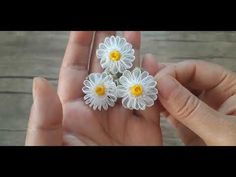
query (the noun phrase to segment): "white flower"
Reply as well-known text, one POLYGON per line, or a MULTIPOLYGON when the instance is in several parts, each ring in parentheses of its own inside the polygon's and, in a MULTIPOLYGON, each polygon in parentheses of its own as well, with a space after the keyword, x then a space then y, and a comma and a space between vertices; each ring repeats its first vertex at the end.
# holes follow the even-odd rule
POLYGON ((147 107, 148 107, 152 106, 157 98, 158 90, 154 87, 156 87, 157 83, 154 79, 153 76, 149 75, 149 73, 145 71, 143 73, 139 68, 135 68, 132 72, 128 71, 127 69, 119 79, 120 86, 119 84, 117 87, 117 96, 122 98, 122 105, 126 108, 130 109, 143 110, 147 107))
POLYGON ((96 52, 97 58, 100 59, 100 63, 103 69, 107 69, 113 74, 115 74, 119 72, 122 73, 126 70, 131 68, 132 67, 132 63, 135 59, 134 53, 134 49, 132 49, 132 45, 125 40, 127 39, 117 36, 113 36, 109 37, 105 37, 104 43, 100 43, 98 48, 96 52))
POLYGON ((113 80, 112 76, 111 76, 106 73, 93 73, 88 76, 88 80, 86 80, 83 82, 85 86, 82 89, 82 90, 86 95, 84 96, 85 104, 89 104, 90 107, 93 107, 94 110, 98 109, 100 112, 102 108, 105 110, 107 110, 109 105, 110 106, 112 107, 114 106, 117 99, 116 92, 116 85, 113 81, 113 80))

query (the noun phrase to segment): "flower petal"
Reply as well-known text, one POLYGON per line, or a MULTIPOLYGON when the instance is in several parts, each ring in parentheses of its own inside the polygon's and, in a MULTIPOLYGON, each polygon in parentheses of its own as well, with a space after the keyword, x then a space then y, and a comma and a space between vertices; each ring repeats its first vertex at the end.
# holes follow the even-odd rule
POLYGON ((108 109, 108 104, 106 103, 104 104, 103 105, 103 109, 106 110, 108 109))
POLYGON ((127 95, 127 88, 126 87, 122 85, 118 85, 117 88, 117 96, 119 97, 123 97, 127 95))
POLYGON ((132 75, 130 71, 129 70, 125 70, 127 71, 124 71, 123 76, 125 77, 129 80, 133 79, 132 78, 132 75))
POLYGON ((116 46, 116 38, 113 36, 111 36, 110 39, 111 46, 117 47, 116 46))
POLYGON ((96 52, 96 57, 97 55, 98 59, 104 58, 104 55, 107 53, 105 49, 98 49, 96 52))
MULTIPOLYGON (((112 45, 110 41, 110 38, 108 37, 106 37, 104 41, 104 42, 106 49, 111 47, 112 45)), ((102 48, 100 46, 99 44, 99 48, 102 48)))
POLYGON ((122 45, 123 47, 126 42, 125 38, 120 38, 119 42, 116 43, 118 44, 117 47, 122 48, 122 45))
POLYGON ((120 84, 124 85, 124 86, 130 83, 130 81, 127 77, 123 76, 122 75, 119 79, 120 84))
POLYGON ((91 73, 88 77, 90 81, 93 81, 91 82, 96 83, 96 79, 97 77, 95 73, 91 73))
POLYGON ((138 105, 139 103, 139 109, 144 110, 145 110, 146 104, 145 106, 145 102, 141 99, 140 98, 138 105))
POLYGON ((93 85, 93 83, 88 80, 86 80, 82 83, 87 87, 92 87, 93 85))
POLYGON ((149 73, 147 71, 143 71, 141 75, 141 80, 142 80, 148 76, 149 76, 149 73))
POLYGON ((85 87, 82 88, 82 91, 86 94, 91 92, 91 89, 90 88, 85 86, 85 87))
POLYGON ((126 43, 121 49, 122 53, 125 52, 123 53, 128 52, 132 50, 132 45, 128 43, 126 43))
POLYGON ((127 96, 123 98, 122 100, 122 104, 125 108, 129 108, 127 106, 128 100, 129 102, 129 97, 127 96))
POLYGON ((132 73, 133 79, 134 80, 138 81, 141 80, 141 70, 139 68, 135 68, 132 73))
POLYGON ((146 96, 143 98, 146 105, 150 107, 151 106, 154 104, 154 100, 148 96, 146 96))

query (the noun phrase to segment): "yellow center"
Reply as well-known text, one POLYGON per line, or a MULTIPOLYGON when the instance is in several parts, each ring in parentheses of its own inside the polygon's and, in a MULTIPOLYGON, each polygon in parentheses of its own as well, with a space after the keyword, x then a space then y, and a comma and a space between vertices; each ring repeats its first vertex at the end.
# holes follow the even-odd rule
POLYGON ((112 50, 109 55, 110 59, 113 61, 119 61, 121 57, 121 53, 117 50, 112 50))
POLYGON ((130 90, 132 94, 132 95, 137 96, 138 96, 142 95, 143 91, 143 89, 141 85, 136 84, 134 85, 130 88, 130 90))
POLYGON ((106 90, 104 86, 102 85, 97 85, 95 89, 95 91, 97 95, 102 96, 104 95, 106 90))

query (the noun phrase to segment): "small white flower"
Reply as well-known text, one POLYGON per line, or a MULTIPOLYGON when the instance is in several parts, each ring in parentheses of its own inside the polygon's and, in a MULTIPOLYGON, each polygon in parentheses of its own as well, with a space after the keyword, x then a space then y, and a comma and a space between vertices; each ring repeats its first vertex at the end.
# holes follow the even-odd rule
POLYGON ((119 83, 122 84, 117 86, 117 96, 122 98, 122 105, 126 108, 130 109, 143 110, 147 107, 149 107, 153 105, 155 100, 157 99, 158 90, 156 88, 157 83, 154 79, 153 76, 149 75, 149 73, 145 71, 141 72, 140 68, 136 68, 131 72, 127 70, 123 73, 123 74, 119 79, 119 83))
POLYGON ((88 79, 83 82, 85 86, 82 89, 82 90, 86 95, 84 96, 85 104, 89 104, 90 107, 93 107, 94 110, 98 109, 100 112, 102 108, 105 110, 107 110, 109 105, 110 106, 112 107, 114 106, 117 99, 116 92, 116 85, 113 81, 113 80, 112 76, 107 74, 108 73, 93 73, 88 76, 88 79))
POLYGON ((122 73, 126 70, 131 68, 133 66, 132 63, 135 59, 134 53, 134 49, 132 49, 132 45, 125 40, 127 39, 117 36, 113 36, 109 37, 105 37, 104 43, 99 44, 99 47, 96 52, 98 59, 100 59, 100 63, 103 69, 107 69, 113 74, 115 74, 119 72, 122 73))

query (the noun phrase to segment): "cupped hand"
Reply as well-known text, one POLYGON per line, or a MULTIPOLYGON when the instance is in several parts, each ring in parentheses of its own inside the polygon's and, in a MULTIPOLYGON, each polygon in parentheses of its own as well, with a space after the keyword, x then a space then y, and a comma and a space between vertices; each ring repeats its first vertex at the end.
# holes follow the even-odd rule
MULTIPOLYGON (((96 72, 102 72, 99 62, 95 54, 98 44, 104 40, 108 36, 117 34, 114 32, 71 32, 69 40, 60 71, 58 87, 58 94, 54 89, 45 79, 39 78, 34 79, 33 90, 33 96, 34 100, 29 121, 26 141, 26 145, 162 145, 162 138, 160 126, 160 115, 158 111, 154 106, 142 111, 132 111, 124 108, 119 102, 113 107, 108 109, 108 111, 94 111, 89 106, 84 103, 82 89, 84 80, 89 73, 96 72)), ((135 66, 140 66, 140 32, 124 32, 123 34, 127 41, 132 44, 135 51, 135 66)), ((154 76, 157 65, 153 58, 147 55, 142 62, 142 67, 154 76)))

